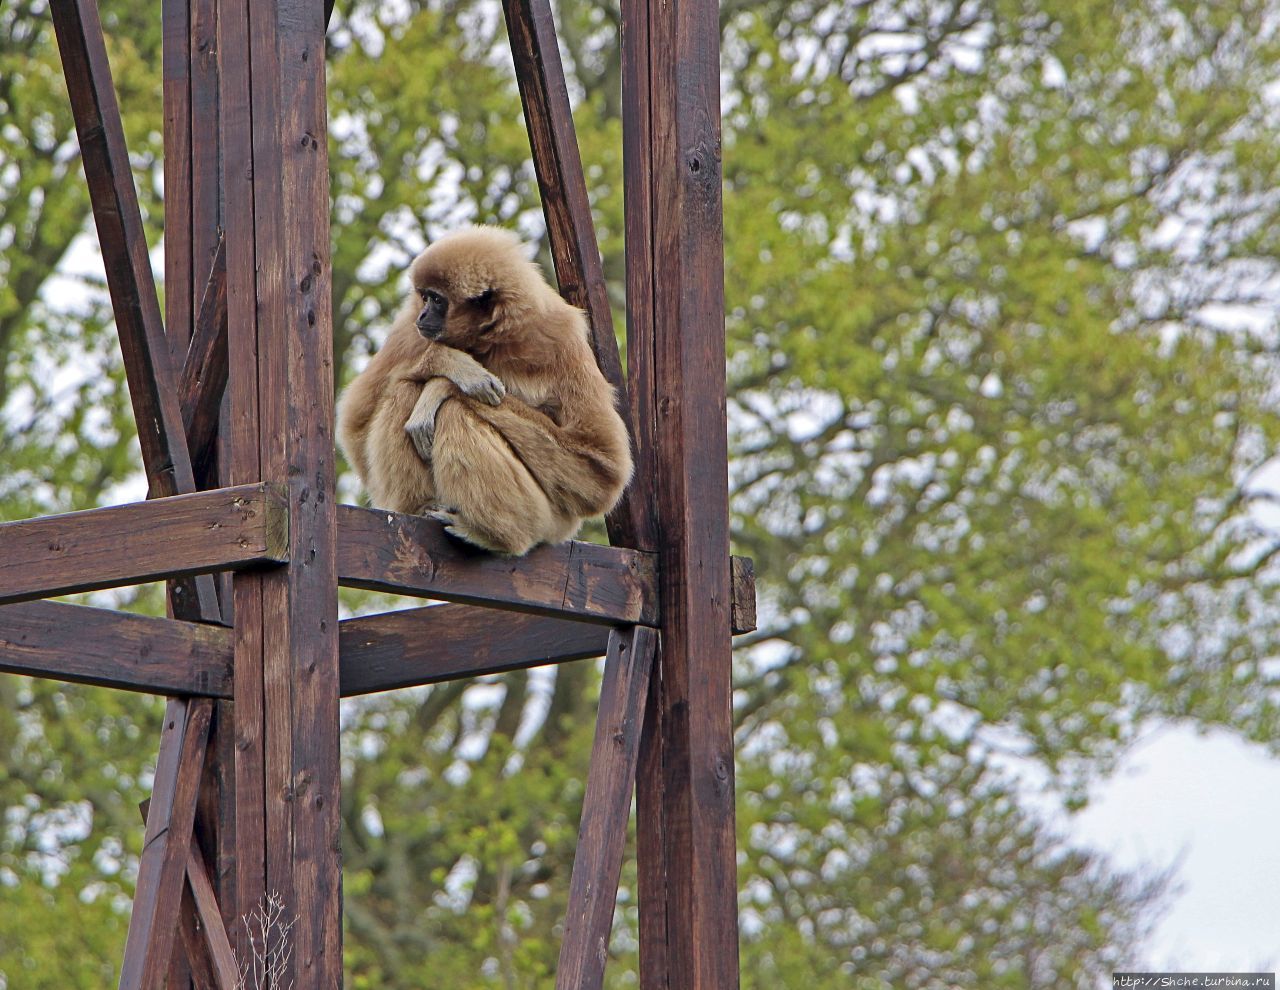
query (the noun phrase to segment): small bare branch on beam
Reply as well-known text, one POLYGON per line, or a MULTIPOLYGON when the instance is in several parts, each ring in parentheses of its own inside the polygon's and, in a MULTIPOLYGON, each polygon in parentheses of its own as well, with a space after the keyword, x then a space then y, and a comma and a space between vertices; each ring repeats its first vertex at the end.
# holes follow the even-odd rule
POLYGON ((437 522, 421 517, 349 506, 338 506, 338 568, 341 585, 474 604, 485 604, 550 615, 570 616, 588 622, 653 624, 656 620, 656 573, 652 556, 641 552, 574 541, 540 548, 521 558, 498 557, 467 547, 448 537, 437 522))
POLYGON ((30 602, 0 607, 0 671, 158 694, 182 694, 231 697, 231 633, 226 628, 55 602, 30 602))
POLYGON ((589 771, 570 886, 569 902, 556 977, 556 990, 601 990, 624 851, 651 669, 657 645, 658 631, 645 626, 613 631, 610 636, 589 771))
POLYGON ((281 562, 288 557, 288 513, 282 496, 272 485, 256 484, 172 497, 131 504, 0 524, 0 544, 4 549, 6 567, 0 571, 0 604, 30 600, 267 562, 281 562))

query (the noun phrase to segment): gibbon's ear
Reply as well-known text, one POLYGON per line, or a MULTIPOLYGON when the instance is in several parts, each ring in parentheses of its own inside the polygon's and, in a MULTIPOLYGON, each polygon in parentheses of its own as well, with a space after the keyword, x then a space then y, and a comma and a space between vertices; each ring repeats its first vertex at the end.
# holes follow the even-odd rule
POLYGON ((495 290, 489 287, 479 294, 468 299, 468 302, 478 308, 486 311, 492 309, 496 298, 495 290))

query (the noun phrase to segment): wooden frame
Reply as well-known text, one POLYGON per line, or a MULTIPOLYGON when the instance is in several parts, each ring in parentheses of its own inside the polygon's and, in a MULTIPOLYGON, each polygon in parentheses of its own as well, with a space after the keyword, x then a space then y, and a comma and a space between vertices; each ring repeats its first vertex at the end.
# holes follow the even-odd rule
POLYGON ((503 0, 560 291, 589 315, 594 353, 634 437, 637 479, 606 522, 613 547, 573 542, 513 560, 470 551, 448 540, 434 521, 335 504, 324 35, 332 4, 305 0, 163 0, 166 317, 160 312, 95 0, 52 0, 52 11, 107 272, 152 501, 1 525, 7 567, 0 579, 0 670, 169 695, 120 986, 132 990, 235 986, 235 957, 249 954, 239 919, 276 895, 295 921, 285 982, 312 989, 342 984, 338 813, 338 697, 605 655, 605 672, 556 987, 601 987, 633 789, 638 799, 642 987, 723 990, 738 984, 729 637, 755 627, 752 562, 728 555, 716 7, 710 0, 624 0, 622 18, 629 381, 624 379, 548 0, 503 0), (33 599, 166 577, 170 617, 165 620, 33 599), (337 622, 338 584, 440 599, 451 603, 337 622), (492 608, 517 613, 492 623, 492 608))

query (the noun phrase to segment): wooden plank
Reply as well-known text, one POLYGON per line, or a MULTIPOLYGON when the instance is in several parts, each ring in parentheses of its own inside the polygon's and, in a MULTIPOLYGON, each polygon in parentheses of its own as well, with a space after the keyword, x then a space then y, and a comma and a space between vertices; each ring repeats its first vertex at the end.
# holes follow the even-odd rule
POLYGON ((193 837, 190 845, 186 869, 186 876, 196 915, 200 924, 199 928, 208 957, 215 990, 235 990, 239 986, 237 961, 229 940, 211 878, 202 854, 193 837))
MULTIPOLYGON (((236 990, 241 987, 237 963, 220 913, 213 885, 201 851, 193 835, 186 865, 186 880, 179 920, 179 933, 191 965, 192 976, 198 990, 236 990)), ((138 806, 145 824, 151 803, 150 798, 143 800, 138 806)))
POLYGON ((266 562, 278 562, 287 558, 288 514, 281 493, 270 485, 257 484, 0 524, 0 554, 7 564, 0 572, 0 604, 28 600, 266 562))
POLYGON ((96 4, 91 0, 55 0, 50 6, 79 139, 127 373, 147 475, 154 494, 162 496, 194 490, 190 464, 174 454, 185 447, 176 392, 166 386, 172 382, 169 348, 165 335, 115 93, 113 87, 96 4))
MULTIPOLYGON (((105 266, 145 468, 152 498, 194 491, 194 477, 186 447, 176 392, 169 344, 161 320, 157 295, 96 4, 93 0, 55 0, 51 8, 105 266)), ((213 578, 203 576, 172 584, 170 591, 174 617, 217 621, 219 610, 213 578)), ((171 39, 180 26, 172 19, 164 28, 171 39)), ((180 79, 170 80, 167 97, 182 85, 180 79)), ((179 297, 183 277, 178 271, 179 297)), ((169 63, 165 72, 176 71, 169 63)))
POLYGON ((628 214, 639 211, 628 227, 629 303, 644 315, 630 326, 629 349, 634 389, 643 389, 639 443, 653 455, 640 464, 656 481, 649 507, 658 519, 662 619, 659 664, 638 779, 638 842, 641 894, 641 986, 646 990, 679 986, 697 990, 728 990, 739 985, 731 695, 730 603, 725 414, 725 372, 720 145, 718 7, 712 0, 623 0, 624 96, 628 214))
POLYGON ((246 757, 244 778, 237 759, 237 901, 247 912, 268 892, 280 898, 292 928, 293 952, 280 984, 332 989, 341 985, 338 763, 338 631, 336 590, 333 404, 323 6, 309 0, 228 1, 219 9, 228 291, 233 480, 258 477, 287 484, 292 565, 276 572, 235 578, 237 743, 246 757))
POLYGON ((731 628, 734 635, 755 631, 757 626, 756 596, 754 562, 750 557, 735 555, 730 559, 732 596, 731 615, 731 628))
POLYGON ((216 254, 222 239, 217 46, 217 0, 187 0, 190 9, 188 47, 190 87, 189 93, 191 177, 191 229, 192 285, 188 303, 194 319, 198 321, 207 283, 200 281, 216 264, 216 254))
MULTIPOLYGON (((219 70, 220 132, 223 162, 225 240, 227 244, 227 304, 228 308, 230 481, 252 481, 263 477, 260 463, 257 352, 256 250, 254 236, 254 168, 252 138, 248 8, 246 0, 221 0, 217 19, 219 70)), ((248 917, 261 905, 266 892, 265 839, 265 719, 263 705, 263 652, 262 575, 244 572, 233 579, 234 624, 234 737, 236 741, 234 772, 236 857, 235 863, 233 918, 248 917)), ((235 924, 230 932, 237 957, 249 960, 251 952, 243 924, 235 924)))
POLYGON ((573 541, 561 545, 541 547, 522 558, 500 557, 465 546, 447 536, 437 522, 421 517, 343 505, 339 507, 338 573, 340 582, 347 586, 534 612, 608 623, 655 623, 654 589, 656 580, 653 557, 640 552, 573 541))
MULTIPOLYGON (((617 391, 617 405, 634 441, 630 407, 594 225, 549 0, 503 0, 506 21, 551 250, 561 293, 568 302, 585 310, 591 326, 591 343, 600 369, 617 391)), ((645 525, 632 487, 606 519, 612 544, 637 547, 645 525)))
POLYGON ((169 700, 151 802, 147 814, 147 826, 119 986, 123 990, 159 990, 168 975, 185 878, 198 791, 212 709, 210 699, 169 700))
POLYGON ((0 671, 151 693, 231 697, 231 632, 225 628, 55 602, 31 602, 0 607, 0 671))
POLYGON ((226 269, 226 250, 224 241, 220 236, 206 282, 189 347, 178 383, 185 435, 195 472, 200 478, 209 476, 215 455, 221 411, 228 375, 226 269))
POLYGON ((612 631, 610 635, 590 765, 571 879, 569 901, 556 976, 556 990, 601 990, 624 852, 649 680, 657 643, 657 631, 644 626, 612 631))
POLYGON ((499 616, 490 610, 461 605, 437 605, 351 619, 340 622, 341 694, 346 697, 601 656, 605 654, 610 628, 601 625, 522 614, 499 616))
POLYGON ((190 19, 188 0, 162 0, 163 44, 162 62, 163 74, 164 138, 164 225, 165 325, 171 353, 176 359, 185 352, 192 333, 192 298, 195 273, 193 268, 192 247, 190 69, 189 35, 190 19))

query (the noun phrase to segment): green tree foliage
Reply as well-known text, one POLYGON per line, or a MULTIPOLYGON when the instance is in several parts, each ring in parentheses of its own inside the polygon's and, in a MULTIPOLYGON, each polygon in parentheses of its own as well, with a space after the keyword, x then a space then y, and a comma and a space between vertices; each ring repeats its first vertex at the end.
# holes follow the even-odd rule
MULTIPOLYGON (((1274 290, 1280 157, 1274 97, 1276 3, 1012 3, 1005 0, 727 0, 722 5, 726 248, 734 538, 760 572, 762 625, 738 652, 739 828, 744 987, 1084 987, 1134 955, 1161 896, 1164 878, 1127 876, 1068 844, 1027 805, 1017 772, 1033 772, 1070 806, 1151 719, 1185 719, 1269 741, 1277 737, 1273 657, 1276 541, 1256 524, 1256 473, 1274 447, 1274 290)), ((345 708, 343 821, 350 986, 549 986, 581 799, 597 674, 585 664, 383 696, 345 708)), ((507 223, 537 240, 543 232, 499 10, 476 0, 381 3, 341 3, 330 46, 337 378, 345 382, 378 343, 399 297, 401 268, 428 238, 466 220, 507 223)), ((10 519, 136 493, 136 448, 101 284, 77 260, 88 211, 43 3, 0 9, 0 456, 0 513, 10 519)), ((157 711, 149 700, 0 677, 0 987, 96 987, 108 983, 120 946, 157 711)), ((584 158, 621 327, 622 215, 616 6, 565 2, 557 9, 584 158)), ((106 3, 109 40, 145 208, 157 215, 159 94, 156 11, 106 3)), ((634 986, 635 874, 626 869, 610 985, 634 986)), ((154 610, 155 590, 117 601, 154 610)), ((353 610, 387 604, 352 595, 353 610)))

